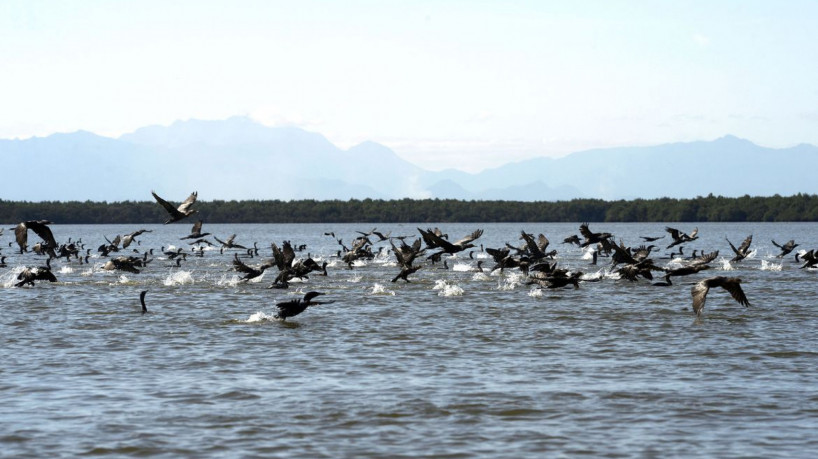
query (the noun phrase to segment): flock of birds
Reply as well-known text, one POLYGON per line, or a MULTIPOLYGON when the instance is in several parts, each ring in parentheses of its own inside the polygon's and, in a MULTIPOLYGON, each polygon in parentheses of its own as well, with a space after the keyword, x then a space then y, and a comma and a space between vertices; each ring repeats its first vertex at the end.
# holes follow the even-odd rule
MULTIPOLYGON (((698 239, 698 228, 688 234, 667 226, 667 236, 643 236, 641 246, 627 247, 621 239, 617 244, 613 233, 593 232, 587 223, 579 225, 579 234, 564 238, 562 244, 573 244, 593 253, 591 264, 598 264, 598 257, 609 258, 611 268, 620 278, 635 282, 643 278, 658 287, 672 286, 675 278, 692 275, 711 268, 710 264, 718 257, 718 251, 696 253, 685 257, 683 251, 684 244, 698 239), (683 259, 684 263, 678 267, 659 266, 651 255, 662 249, 653 243, 670 235, 671 241, 666 250, 674 250, 670 258, 683 259)), ((390 281, 411 282, 410 277, 419 270, 440 263, 447 269, 445 257, 467 251, 472 257, 483 231, 477 230, 453 242, 438 228, 418 229, 418 236, 393 236, 375 230, 360 232, 348 246, 332 232, 324 233, 337 241, 339 248, 336 255, 349 269, 353 269, 356 260, 374 258, 385 249, 391 251, 400 270, 390 281), (379 242, 388 243, 389 248, 383 245, 375 252, 372 248, 379 242)), ((311 257, 297 258, 296 252, 307 248, 284 241, 280 247, 275 243, 271 243, 272 257, 258 266, 249 266, 243 259, 260 256, 257 242, 250 247, 235 243, 235 234, 223 241, 202 230, 202 220, 195 222, 190 233, 179 239, 190 240, 191 249, 162 250, 163 256, 179 265, 188 256, 203 256, 205 246, 219 246, 219 251, 236 250, 231 260, 232 267, 245 283, 260 276, 268 269, 276 268, 278 273, 269 288, 286 289, 294 279, 303 279, 314 273, 327 276, 327 262, 320 264, 311 257), (217 243, 209 241, 210 235, 217 243)), ((550 242, 544 234, 534 235, 521 230, 519 247, 506 243, 501 248, 480 247, 494 262, 494 266, 484 268, 482 259, 476 264, 479 271, 518 270, 524 275, 527 283, 548 289, 578 288, 585 280, 582 272, 558 267, 557 250, 550 249, 550 242)), ((34 253, 47 256, 45 266, 26 267, 19 273, 15 287, 34 286, 36 281, 58 282, 51 268, 51 260, 63 258, 87 263, 92 249, 85 249, 81 241, 58 244, 46 220, 32 220, 19 223, 14 229, 16 241, 21 254, 28 253, 28 230, 34 232, 42 240, 30 248, 34 253)), ((117 255, 149 230, 141 229, 108 241, 97 248, 98 256, 108 258, 101 269, 138 273, 145 269, 152 260, 154 248, 137 255, 117 255)), ((722 288, 737 302, 746 307, 750 305, 739 277, 711 276, 700 280, 691 287, 692 308, 697 317, 702 314, 708 294, 714 288, 722 288)), ((302 298, 277 303, 277 318, 284 320, 302 313, 310 306, 333 302, 315 300, 323 292, 309 291, 302 298)), ((153 192, 153 197, 167 212, 169 217, 165 224, 177 222, 197 213, 193 206, 198 198, 195 191, 177 207, 153 192)), ((752 242, 751 234, 738 247, 727 241, 734 254, 730 262, 739 262, 748 256, 752 242)), ((796 252, 795 259, 805 268, 818 267, 818 256, 811 250, 802 254, 796 252)), ((798 245, 791 240, 785 244, 772 243, 782 250, 778 257, 788 256, 798 245)), ((145 289, 139 294, 143 314, 148 312, 145 289)), ((6 256, 1 256, 0 267, 6 267, 6 256)))

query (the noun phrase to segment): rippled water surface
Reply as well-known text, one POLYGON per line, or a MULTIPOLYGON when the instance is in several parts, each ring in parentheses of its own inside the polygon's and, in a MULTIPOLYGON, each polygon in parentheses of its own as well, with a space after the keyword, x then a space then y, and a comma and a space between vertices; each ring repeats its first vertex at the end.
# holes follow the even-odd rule
MULTIPOLYGON (((178 268, 157 249, 184 246, 189 223, 171 225, 51 226, 58 242, 81 239, 94 254, 104 239, 147 227, 136 250, 154 249, 156 256, 142 274, 101 271, 105 259, 93 254, 88 263, 54 261, 57 283, 39 282, 33 287, 12 288, 21 267, 45 264, 44 256, 15 254, 9 223, 0 239, 7 266, 1 268, 0 455, 46 457, 88 455, 378 457, 708 456, 809 457, 818 454, 818 351, 816 301, 818 271, 799 268, 792 255, 779 259, 771 238, 782 244, 792 238, 805 250, 818 246, 815 224, 699 224, 699 239, 685 245, 685 256, 694 249, 721 252, 712 270, 675 280, 671 288, 615 279, 604 257, 595 266, 580 248, 559 242, 577 232, 577 224, 439 224, 453 241, 481 227, 484 247, 520 246, 519 230, 547 235, 560 266, 586 273, 579 289, 540 290, 527 284, 518 271, 477 273, 477 260, 489 268, 494 262, 478 247, 445 259, 449 268, 427 264, 406 282, 389 282, 399 270, 392 255, 387 253, 349 269, 334 256, 340 246, 324 232, 332 231, 347 244, 372 225, 204 225, 222 240, 236 232, 236 243, 259 246, 261 258, 245 259, 252 266, 271 255, 270 242, 307 245, 297 256, 329 262, 327 277, 316 275, 285 290, 268 289, 276 273, 275 267, 256 282, 242 283, 229 262, 237 251, 206 250, 203 257, 189 256, 178 268), (744 309, 722 289, 711 291, 701 319, 691 312, 691 284, 712 275, 740 276, 752 306, 744 309), (313 307, 286 322, 274 319, 276 301, 298 298, 313 289, 335 303, 313 307), (752 233, 754 253, 740 264, 725 261, 733 256, 725 237, 737 245, 752 233), (148 314, 140 314, 139 291, 147 290, 148 314)), ((665 224, 594 224, 592 230, 610 232, 629 245, 641 245, 640 236, 662 236, 665 224)), ((418 225, 383 225, 377 230, 415 237, 418 225)), ((670 265, 667 235, 652 256, 658 265, 670 265)), ((688 233, 695 224, 673 224, 688 233)))

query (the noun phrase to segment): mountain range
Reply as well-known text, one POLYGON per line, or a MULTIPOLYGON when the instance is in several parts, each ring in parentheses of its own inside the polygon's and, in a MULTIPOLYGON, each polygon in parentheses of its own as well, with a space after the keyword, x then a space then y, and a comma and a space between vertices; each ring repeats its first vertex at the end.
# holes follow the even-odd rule
POLYGON ((730 135, 713 140, 640 147, 623 147, 580 151, 561 158, 533 158, 470 174, 459 170, 428 171, 405 160, 383 145, 367 141, 344 151, 319 134, 292 127, 267 127, 242 116, 216 121, 178 121, 169 126, 148 126, 114 139, 83 131, 17 140, 0 140, 0 153, 5 169, 0 199, 26 201, 149 201, 151 189, 175 203, 196 189, 203 200, 315 199, 320 200, 427 198, 481 200, 551 201, 578 198, 622 199, 667 197, 686 198, 711 194, 726 196, 818 193, 818 186, 807 172, 818 166, 818 147, 806 144, 773 150, 730 135))

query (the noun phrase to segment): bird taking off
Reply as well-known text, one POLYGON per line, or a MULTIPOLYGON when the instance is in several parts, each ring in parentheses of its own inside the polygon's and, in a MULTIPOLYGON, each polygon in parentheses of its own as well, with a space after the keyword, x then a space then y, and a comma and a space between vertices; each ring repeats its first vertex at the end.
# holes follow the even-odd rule
POLYGON ((176 208, 171 204, 159 196, 154 191, 150 191, 155 199, 169 214, 170 218, 164 223, 167 224, 172 223, 183 219, 193 214, 198 212, 198 210, 191 209, 192 205, 197 201, 197 192, 195 191, 181 204, 176 208))

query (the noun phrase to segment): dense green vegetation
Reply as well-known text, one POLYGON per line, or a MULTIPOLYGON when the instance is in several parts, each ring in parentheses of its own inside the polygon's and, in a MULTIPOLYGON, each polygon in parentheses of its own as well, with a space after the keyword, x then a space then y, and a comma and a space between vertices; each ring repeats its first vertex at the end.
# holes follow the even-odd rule
MULTIPOLYGON (((794 196, 750 197, 730 198, 710 195, 691 199, 673 199, 667 198, 608 201, 593 199, 580 199, 556 202, 470 201, 429 199, 322 201, 311 200, 289 201, 272 200, 268 201, 199 201, 194 207, 200 211, 198 217, 210 223, 305 223, 320 222, 331 223, 360 222, 383 223, 414 222, 675 222, 818 221, 818 195, 799 194, 794 196)), ((35 219, 46 219, 59 224, 147 223, 163 223, 168 214, 154 201, 94 202, 16 202, 0 200, 0 221, 10 223, 35 219)))

